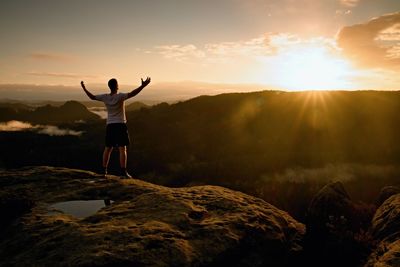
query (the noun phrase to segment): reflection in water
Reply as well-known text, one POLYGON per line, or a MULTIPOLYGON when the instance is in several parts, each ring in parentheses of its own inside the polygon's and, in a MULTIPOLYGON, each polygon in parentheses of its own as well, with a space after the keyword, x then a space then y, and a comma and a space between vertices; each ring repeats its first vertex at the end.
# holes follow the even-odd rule
POLYGON ((104 199, 106 200, 85 200, 71 201, 61 202, 51 205, 51 208, 53 208, 61 211, 66 214, 70 214, 71 215, 79 218, 83 218, 94 214, 100 209, 106 206, 107 206, 111 205, 112 201, 108 199, 104 199))

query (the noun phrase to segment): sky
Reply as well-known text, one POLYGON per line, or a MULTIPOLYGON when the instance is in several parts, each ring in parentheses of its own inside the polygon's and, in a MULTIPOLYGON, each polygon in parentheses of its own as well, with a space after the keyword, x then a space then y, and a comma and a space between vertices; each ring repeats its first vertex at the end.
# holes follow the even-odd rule
POLYGON ((141 77, 151 76, 153 84, 178 83, 193 83, 242 85, 267 89, 298 90, 368 89, 385 90, 399 90, 400 79, 398 73, 400 69, 400 0, 130 0, 87 0, 83 1, 39 0, 32 1, 12 0, 2 0, 0 4, 0 33, 2 37, 0 53, 0 85, 47 85, 78 86, 82 79, 88 84, 107 84, 108 79, 116 77, 121 85, 139 85, 141 77))

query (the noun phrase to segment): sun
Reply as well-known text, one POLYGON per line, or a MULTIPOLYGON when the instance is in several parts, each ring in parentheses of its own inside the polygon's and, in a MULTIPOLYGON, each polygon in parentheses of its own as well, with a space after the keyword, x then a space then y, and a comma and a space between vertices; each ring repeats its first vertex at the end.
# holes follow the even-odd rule
POLYGON ((272 82, 279 87, 292 91, 305 90, 326 90, 349 89, 353 89, 354 85, 350 78, 355 72, 350 63, 346 60, 323 46, 304 46, 291 49, 283 53, 279 53, 273 60, 274 65, 276 68, 274 77, 266 77, 265 82, 272 82))

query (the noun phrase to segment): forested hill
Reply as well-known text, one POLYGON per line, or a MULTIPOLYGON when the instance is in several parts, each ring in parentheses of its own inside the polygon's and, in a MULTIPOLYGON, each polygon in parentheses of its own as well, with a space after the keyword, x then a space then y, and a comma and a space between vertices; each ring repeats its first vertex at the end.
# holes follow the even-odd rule
MULTIPOLYGON (((190 100, 169 105, 164 103, 151 107, 127 112, 128 122, 132 143, 130 150, 133 160, 128 163, 139 173, 155 173, 175 177, 202 177, 200 179, 232 177, 250 177, 254 179, 264 174, 295 166, 308 167, 317 167, 332 163, 398 164, 400 160, 400 91, 370 91, 290 92, 262 91, 264 92, 225 94, 214 96, 201 96, 190 100)), ((33 164, 52 165, 51 161, 57 159, 56 165, 91 169, 98 165, 98 158, 93 157, 102 149, 104 137, 104 122, 78 102, 68 102, 59 107, 44 106, 33 110, 19 110, 10 114, 1 113, 1 117, 7 115, 7 120, 26 120, 30 122, 50 124, 54 121, 68 123, 68 128, 82 132, 82 135, 74 137, 60 137, 38 136, 36 132, 2 133, 4 154, 3 167, 14 167, 33 164), (6 144, 16 144, 39 156, 23 158, 19 152, 15 159, 6 144), (65 147, 69 150, 55 158, 50 150, 46 152, 47 142, 56 142, 58 147, 65 147), (80 119, 91 123, 73 123, 80 119), (75 161, 77 154, 83 158, 79 161, 75 161)))
POLYGON ((82 104, 76 101, 66 101, 63 105, 59 106, 54 106, 49 104, 42 106, 37 107, 33 107, 28 105, 20 104, 4 104, 4 103, 0 105, 0 121, 5 121, 16 120, 34 123, 54 124, 67 123, 72 123, 78 121, 91 121, 100 119, 99 115, 96 115, 91 112, 82 104))
POLYGON ((227 94, 215 96, 203 96, 172 105, 161 104, 152 108, 129 113, 129 127, 135 139, 134 149, 146 165, 150 158, 164 168, 189 172, 194 168, 192 172, 202 176, 230 175, 246 177, 291 166, 301 166, 310 167, 323 165, 329 163, 399 163, 400 156, 400 92, 386 91, 281 92, 265 91, 267 92, 227 94))

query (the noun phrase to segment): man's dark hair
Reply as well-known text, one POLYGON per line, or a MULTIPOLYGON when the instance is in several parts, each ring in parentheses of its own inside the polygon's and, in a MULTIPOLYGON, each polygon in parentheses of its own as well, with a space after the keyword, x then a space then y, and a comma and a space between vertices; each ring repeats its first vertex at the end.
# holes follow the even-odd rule
POLYGON ((113 78, 108 81, 108 85, 111 91, 116 91, 118 87, 118 84, 116 79, 114 78, 113 78))

